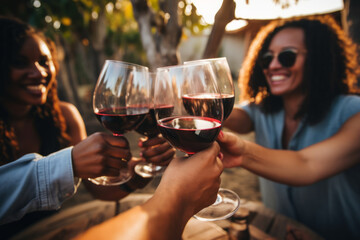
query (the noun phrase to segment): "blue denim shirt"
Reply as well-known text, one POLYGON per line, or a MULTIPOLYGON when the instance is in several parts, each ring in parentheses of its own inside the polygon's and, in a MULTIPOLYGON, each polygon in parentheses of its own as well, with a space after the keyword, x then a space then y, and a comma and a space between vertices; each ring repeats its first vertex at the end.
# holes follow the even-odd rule
MULTIPOLYGON (((295 187, 284 184, 277 183, 260 177, 260 188, 263 202, 266 206, 271 208, 280 213, 295 219, 305 224, 327 239, 360 239, 360 163, 352 168, 346 170, 336 175, 313 184, 307 186, 295 187)), ((308 125, 302 120, 296 131, 290 140, 288 146, 289 150, 299 150, 328 138, 335 134, 346 121, 355 114, 360 112, 360 97, 356 96, 339 96, 334 101, 328 113, 320 123, 313 125, 308 125)), ((282 143, 281 139, 284 125, 284 109, 274 114, 264 114, 257 105, 253 104, 239 106, 248 113, 254 124, 255 134, 255 142, 262 146, 274 149, 282 149, 282 143)))
POLYGON ((28 154, 13 162, 0 166, 0 225, 17 220, 24 216, 27 213, 40 210, 54 210, 59 208, 64 201, 74 195, 76 191, 76 187, 74 184, 74 180, 71 155, 72 147, 70 147, 44 157, 34 153, 28 154))

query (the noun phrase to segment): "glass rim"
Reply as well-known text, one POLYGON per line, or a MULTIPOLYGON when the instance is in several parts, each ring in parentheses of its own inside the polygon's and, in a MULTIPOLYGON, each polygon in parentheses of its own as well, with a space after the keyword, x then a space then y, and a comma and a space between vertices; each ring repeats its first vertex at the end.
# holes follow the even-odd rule
POLYGON ((186 67, 186 68, 196 65, 204 65, 204 62, 208 64, 205 65, 210 65, 211 67, 211 63, 210 62, 202 61, 200 63, 200 61, 190 65, 186 64, 173 65, 169 66, 158 67, 157 70, 157 71, 160 70, 173 69, 182 68, 186 67))
POLYGON ((224 60, 224 58, 227 62, 227 58, 225 57, 217 57, 215 58, 208 58, 193 60, 188 61, 184 61, 184 64, 199 62, 205 61, 210 62, 218 60, 224 60))
POLYGON ((122 61, 118 60, 114 60, 108 59, 104 61, 106 62, 104 63, 118 63, 124 65, 124 66, 137 67, 143 68, 147 70, 148 72, 149 70, 149 68, 145 66, 133 63, 122 61))

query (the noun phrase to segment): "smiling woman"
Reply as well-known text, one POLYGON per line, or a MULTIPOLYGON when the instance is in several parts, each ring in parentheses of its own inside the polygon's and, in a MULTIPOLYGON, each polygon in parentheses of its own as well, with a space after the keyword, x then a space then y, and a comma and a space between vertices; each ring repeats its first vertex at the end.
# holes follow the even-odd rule
MULTIPOLYGON (((260 30, 250 47, 239 74, 242 104, 235 107, 223 126, 242 134, 254 131, 256 143, 266 148, 298 152, 311 146, 317 146, 322 141, 326 142, 347 126, 348 122, 355 123, 352 116, 359 115, 360 105, 356 76, 359 69, 356 46, 340 27, 333 18, 326 16, 313 16, 273 21, 260 30)), ((287 181, 275 182, 268 179, 279 180, 279 175, 289 172, 289 166, 297 166, 295 158, 288 157, 278 172, 272 169, 260 181, 260 188, 263 202, 267 206, 282 214, 295 219, 307 225, 327 239, 357 239, 360 233, 352 222, 358 218, 360 210, 358 203, 358 190, 351 190, 359 181, 359 166, 344 168, 346 161, 353 161, 349 152, 343 157, 334 152, 344 152, 338 149, 331 154, 339 158, 330 160, 332 156, 325 157, 321 165, 314 166, 309 170, 301 171, 295 167, 295 171, 307 180, 293 187, 295 177, 287 181), (327 168, 337 169, 340 161, 344 170, 331 176, 325 175, 319 181, 320 172, 327 168)), ((267 155, 261 150, 249 150, 246 145, 245 149, 254 154, 261 152, 270 163, 279 157, 267 155)), ((313 152, 316 159, 325 156, 322 148, 319 153, 313 152)), ((353 139, 350 131, 342 135, 345 139, 353 139)), ((334 146, 345 141, 341 140, 334 140, 334 146)), ((358 141, 352 147, 359 149, 358 141)), ((352 126, 347 128, 357 129, 352 126)))
POLYGON ((1 33, 0 58, 1 89, 0 102, 0 126, 2 130, 0 138, 2 152, 0 162, 2 164, 8 163, 29 152, 37 152, 46 155, 71 144, 70 139, 71 132, 64 117, 64 112, 71 112, 72 106, 59 101, 57 94, 56 70, 57 64, 50 50, 53 49, 53 45, 47 43, 45 38, 27 25, 12 19, 4 18, 0 18, 1 33))
MULTIPOLYGON (((40 33, 37 32, 28 25, 15 19, 0 17, 0 24, 0 140, 0 166, 10 163, 28 153, 38 153, 46 155, 75 144, 86 137, 85 125, 76 107, 69 103, 63 102, 58 99, 56 78, 57 70, 57 65, 54 45, 40 33)), ((47 212, 35 212, 27 215, 20 221, 1 226, 0 231, 5 238, 40 219, 53 213, 52 210, 47 212)), ((18 175, 14 173, 14 177, 18 175)))
POLYGON ((12 64, 10 72, 10 78, 11 80, 7 87, 5 95, 8 99, 7 103, 10 105, 14 102, 22 102, 26 105, 30 105, 45 104, 49 90, 51 89, 55 81, 54 77, 56 74, 54 63, 49 49, 45 42, 41 38, 35 35, 26 39, 18 55, 15 55, 12 60, 12 64))

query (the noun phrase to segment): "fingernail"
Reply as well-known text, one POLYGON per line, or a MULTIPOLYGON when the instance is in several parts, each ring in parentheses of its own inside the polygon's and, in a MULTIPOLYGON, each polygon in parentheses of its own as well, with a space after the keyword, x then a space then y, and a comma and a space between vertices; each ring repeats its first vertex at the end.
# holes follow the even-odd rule
POLYGON ((219 136, 221 139, 224 135, 223 131, 221 130, 220 129, 219 136))
POLYGON ((139 154, 140 157, 143 157, 143 153, 141 151, 139 154))
POLYGON ((225 156, 221 153, 223 152, 219 152, 218 157, 220 160, 223 160, 223 156, 225 156))
POLYGON ((139 141, 138 144, 139 147, 143 147, 143 142, 141 141, 139 141))

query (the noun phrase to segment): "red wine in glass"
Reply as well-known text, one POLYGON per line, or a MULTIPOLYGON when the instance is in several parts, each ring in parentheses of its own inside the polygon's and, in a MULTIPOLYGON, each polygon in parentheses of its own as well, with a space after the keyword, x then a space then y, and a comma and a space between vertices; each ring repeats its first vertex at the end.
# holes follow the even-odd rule
POLYGON ((224 120, 229 116, 233 108, 235 98, 234 95, 226 94, 212 94, 205 93, 207 94, 200 93, 202 94, 187 94, 182 97, 184 106, 187 112, 191 115, 201 116, 206 111, 210 111, 214 115, 218 114, 219 109, 217 107, 217 102, 220 98, 223 102, 224 120))
MULTIPOLYGON (((149 138, 153 138, 157 136, 160 132, 158 128, 155 113, 156 112, 163 117, 167 117, 171 115, 175 106, 167 104, 163 104, 156 107, 150 107, 149 112, 146 116, 144 120, 135 130, 137 132, 149 138)), ((139 162, 135 167, 135 172, 139 175, 145 178, 153 177, 159 175, 163 173, 166 167, 162 166, 156 165, 152 163, 143 162, 139 162)))
POLYGON ((188 61, 183 64, 192 64, 200 62, 209 62, 211 65, 215 74, 216 80, 218 83, 218 87, 219 87, 223 102, 224 114, 223 121, 225 121, 228 117, 232 111, 234 104, 235 98, 233 82, 231 74, 231 71, 226 58, 225 57, 221 57, 217 58, 213 58, 188 61))
MULTIPOLYGON (((232 84, 232 80, 228 77, 229 71, 228 71, 226 59, 216 59, 216 66, 210 61, 195 61, 181 65, 158 68, 157 72, 154 104, 170 102, 174 104, 174 110, 171 116, 162 118, 157 114, 158 126, 163 136, 174 147, 190 155, 194 154, 210 146, 215 140, 221 129, 223 118, 231 112, 234 101, 234 94, 232 84)), ((215 203, 195 214, 194 217, 200 220, 209 221, 224 219, 228 218, 235 213, 239 206, 240 200, 236 193, 229 190, 220 188, 215 203)))
POLYGON ((221 127, 221 122, 216 119, 204 117, 187 116, 185 117, 174 117, 164 118, 158 121, 158 126, 162 134, 173 146, 186 153, 190 155, 205 149, 209 147, 214 142, 220 131, 221 127))
POLYGON ((222 100, 223 101, 224 115, 223 121, 225 121, 228 117, 232 111, 234 104, 235 100, 235 96, 232 94, 221 94, 222 100))
POLYGON ((155 108, 151 107, 144 120, 135 130, 137 132, 141 134, 150 138, 157 136, 160 132, 158 128, 156 119, 155 114, 155 110, 159 112, 157 113, 162 116, 170 116, 175 106, 171 105, 162 105, 155 108))
MULTIPOLYGON (((128 131, 134 130, 144 119, 149 111, 150 100, 150 96, 148 76, 148 68, 135 64, 112 60, 106 60, 98 79, 94 90, 93 99, 93 110, 97 118, 103 126, 117 136, 124 138, 123 134, 128 131)), ((88 178, 88 180, 97 185, 119 185, 130 180, 133 174, 132 168, 131 170, 128 165, 119 169, 119 175, 115 176, 101 176, 94 178, 88 178)), ((127 159, 117 159, 123 161, 127 162, 127 159)))
POLYGON ((125 108, 107 109, 102 109, 95 113, 96 117, 102 124, 105 128, 109 130, 115 135, 123 135, 125 132, 133 130, 144 120, 148 113, 148 109, 139 107, 123 107, 125 108))

